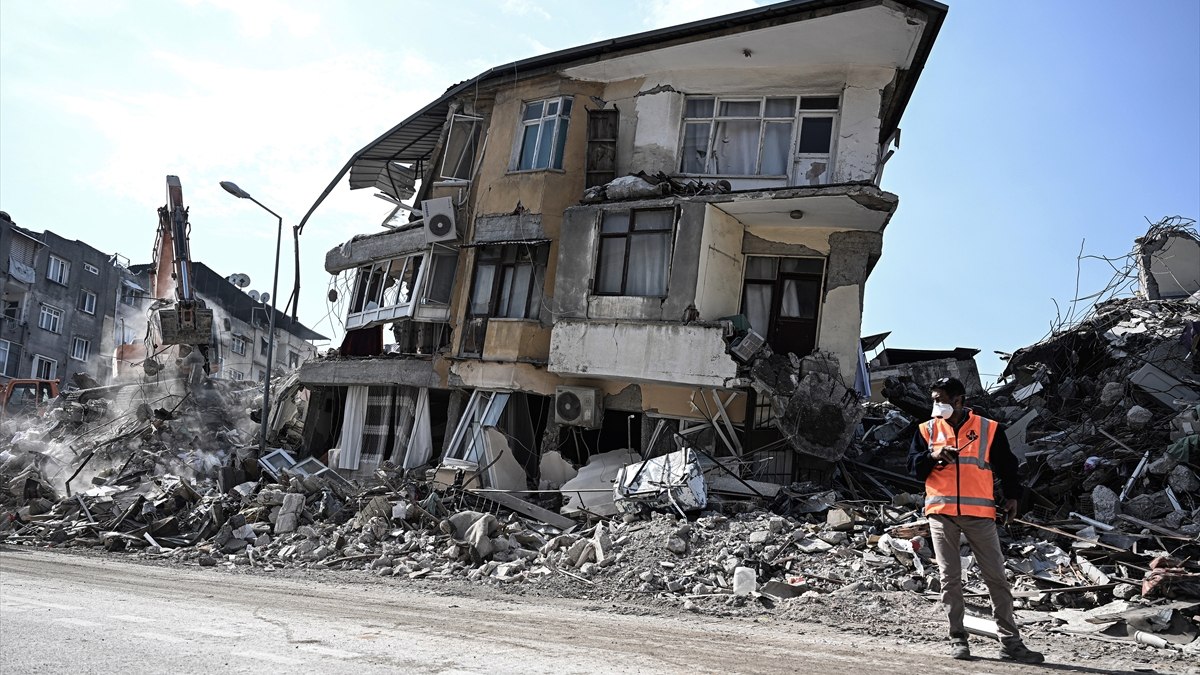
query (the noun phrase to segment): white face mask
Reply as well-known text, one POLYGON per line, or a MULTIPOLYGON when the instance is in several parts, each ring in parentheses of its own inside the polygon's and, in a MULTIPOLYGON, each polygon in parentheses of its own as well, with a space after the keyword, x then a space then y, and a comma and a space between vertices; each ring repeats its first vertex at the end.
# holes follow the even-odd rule
POLYGON ((941 402, 933 402, 932 417, 948 419, 954 414, 954 407, 949 404, 941 402))

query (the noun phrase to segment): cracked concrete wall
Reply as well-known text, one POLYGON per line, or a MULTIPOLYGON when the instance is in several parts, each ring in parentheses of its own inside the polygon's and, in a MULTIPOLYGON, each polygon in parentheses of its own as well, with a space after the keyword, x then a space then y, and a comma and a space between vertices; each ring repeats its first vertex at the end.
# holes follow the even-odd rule
POLYGON ((874 181, 879 167, 880 147, 879 139, 880 127, 880 111, 882 90, 892 79, 894 71, 882 69, 854 68, 848 73, 846 83, 842 93, 842 104, 836 142, 835 165, 832 182, 874 181))
POLYGON ((827 261, 824 297, 817 348, 832 352, 839 357, 840 372, 845 382, 853 382, 857 366, 857 358, 862 322, 863 300, 866 280, 874 260, 879 258, 882 247, 882 234, 862 231, 832 232, 829 236, 830 253, 827 261))
POLYGON ((633 171, 641 170, 651 174, 658 172, 673 173, 677 170, 679 162, 678 155, 682 120, 684 96, 669 84, 657 83, 653 86, 647 81, 634 99, 634 112, 636 119, 631 166, 633 171))

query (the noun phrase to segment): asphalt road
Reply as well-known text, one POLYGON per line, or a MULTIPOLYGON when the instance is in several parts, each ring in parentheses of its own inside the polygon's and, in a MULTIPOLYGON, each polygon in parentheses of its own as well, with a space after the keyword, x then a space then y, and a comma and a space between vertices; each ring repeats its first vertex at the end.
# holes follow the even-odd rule
MULTIPOLYGON (((0 546, 0 673, 190 673, 194 672, 433 673, 735 672, 894 673, 1030 672, 1029 668, 987 659, 969 665, 949 659, 928 646, 840 633, 828 627, 712 618, 633 615, 583 602, 517 598, 455 597, 411 590, 401 582, 336 582, 212 568, 163 567, 47 551, 0 546)), ((1085 667, 1057 666, 1069 672, 1110 672, 1085 667)))

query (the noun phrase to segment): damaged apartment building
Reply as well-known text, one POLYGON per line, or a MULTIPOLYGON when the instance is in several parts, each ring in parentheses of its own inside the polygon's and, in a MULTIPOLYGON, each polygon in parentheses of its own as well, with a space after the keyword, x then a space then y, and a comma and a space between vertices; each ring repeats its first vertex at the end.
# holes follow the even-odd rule
POLYGON ((901 117, 946 14, 944 5, 923 0, 799 0, 555 52, 497 67, 453 87, 354 155, 324 194, 348 174, 351 189, 369 188, 396 207, 380 232, 361 235, 326 253, 331 298, 348 331, 338 352, 303 365, 300 378, 311 391, 305 449, 349 474, 368 473, 385 460, 407 469, 432 464, 481 473, 484 486, 517 490, 549 486, 687 446, 755 481, 787 483, 838 452, 800 451, 836 441, 857 418, 833 422, 863 374, 860 334, 864 285, 881 254, 884 229, 898 206, 898 197, 878 187, 883 168, 898 145, 901 117), (771 399, 803 387, 808 369, 817 371, 830 396, 780 428, 779 416, 791 408, 771 399), (797 444, 795 436, 816 429, 815 442, 797 444))

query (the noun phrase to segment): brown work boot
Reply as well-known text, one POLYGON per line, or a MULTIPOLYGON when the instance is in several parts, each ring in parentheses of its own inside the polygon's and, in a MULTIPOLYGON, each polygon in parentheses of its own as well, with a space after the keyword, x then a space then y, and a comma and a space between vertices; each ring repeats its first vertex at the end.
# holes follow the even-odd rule
POLYGON ((971 657, 967 635, 952 635, 950 639, 950 654, 953 659, 960 660, 971 660, 971 657))
POLYGON ((1010 642, 1002 644, 999 654, 1000 658, 1004 660, 1010 660, 1028 664, 1036 664, 1044 662, 1044 657, 1042 653, 1030 650, 1019 640, 1015 640, 1010 642))

